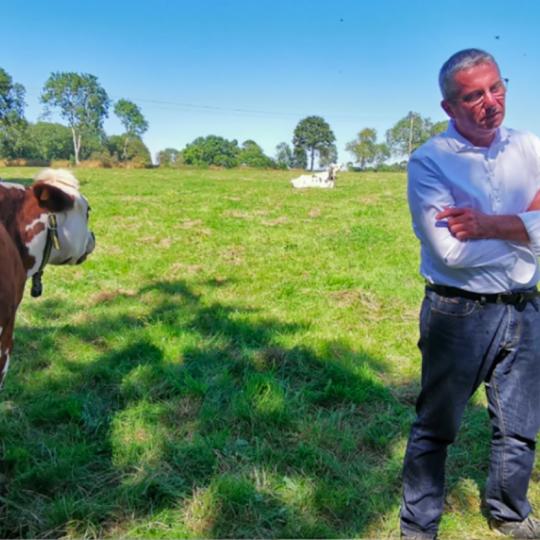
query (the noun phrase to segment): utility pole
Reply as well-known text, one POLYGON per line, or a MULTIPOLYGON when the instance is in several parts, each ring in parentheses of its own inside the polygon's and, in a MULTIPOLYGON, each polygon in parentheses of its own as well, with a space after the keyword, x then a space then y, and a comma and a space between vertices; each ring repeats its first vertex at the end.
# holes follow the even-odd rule
POLYGON ((413 131, 413 127, 414 117, 412 113, 410 113, 410 122, 409 133, 408 150, 408 154, 409 158, 412 152, 412 143, 413 131))

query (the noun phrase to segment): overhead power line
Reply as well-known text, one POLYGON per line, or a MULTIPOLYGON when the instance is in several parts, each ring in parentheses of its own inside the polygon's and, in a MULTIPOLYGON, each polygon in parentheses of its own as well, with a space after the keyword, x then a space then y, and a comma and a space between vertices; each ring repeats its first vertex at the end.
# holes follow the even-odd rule
MULTIPOLYGON (((324 115, 335 119, 344 120, 372 120, 376 118, 382 119, 386 119, 386 116, 374 115, 362 115, 350 114, 341 112, 339 113, 324 111, 310 112, 272 111, 256 109, 250 109, 234 107, 228 107, 206 104, 200 104, 172 101, 129 97, 128 99, 138 104, 145 104, 154 105, 166 110, 172 110, 176 109, 216 113, 221 113, 246 116, 257 116, 298 118, 308 116, 314 114, 324 115)), ((35 89, 31 89, 35 96, 39 96, 39 92, 35 89)), ((114 100, 120 99, 120 96, 109 95, 114 100)))

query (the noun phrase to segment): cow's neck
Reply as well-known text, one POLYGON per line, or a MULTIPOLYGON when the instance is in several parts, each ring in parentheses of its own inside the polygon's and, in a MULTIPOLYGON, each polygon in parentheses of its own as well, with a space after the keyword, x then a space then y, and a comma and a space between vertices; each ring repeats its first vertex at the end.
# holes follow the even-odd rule
POLYGON ((27 277, 30 277, 38 271, 42 263, 47 236, 47 224, 48 212, 39 207, 32 190, 28 188, 22 189, 11 185, 7 186, 0 184, 0 221, 4 226, 13 240, 20 255, 22 264, 26 272, 27 277))
POLYGON ((42 268, 44 255, 47 241, 47 226, 48 212, 42 212, 30 222, 26 224, 24 222, 19 224, 19 232, 22 242, 21 258, 28 277, 32 276, 42 268))

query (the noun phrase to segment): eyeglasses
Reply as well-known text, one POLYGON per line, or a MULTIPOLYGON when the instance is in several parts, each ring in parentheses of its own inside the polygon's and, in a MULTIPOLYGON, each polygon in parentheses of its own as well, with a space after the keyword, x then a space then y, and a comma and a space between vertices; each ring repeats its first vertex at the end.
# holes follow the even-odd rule
MULTIPOLYGON (((486 91, 479 89, 464 95, 458 98, 455 98, 455 100, 459 100, 466 104, 470 106, 475 106, 481 104, 484 100, 486 96, 486 91)), ((509 81, 506 77, 498 81, 492 85, 489 89, 489 93, 496 98, 500 98, 506 93, 509 81)))

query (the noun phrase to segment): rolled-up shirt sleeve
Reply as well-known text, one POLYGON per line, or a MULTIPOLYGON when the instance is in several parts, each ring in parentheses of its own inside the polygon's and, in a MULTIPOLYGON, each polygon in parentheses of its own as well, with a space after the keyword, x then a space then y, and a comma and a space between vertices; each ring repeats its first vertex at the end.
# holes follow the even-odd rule
MULTIPOLYGON (((522 221, 527 231, 530 242, 530 246, 536 256, 540 256, 540 210, 519 213, 518 216, 522 221)), ((530 154, 535 158, 534 160, 533 171, 531 171, 537 191, 540 189, 540 139, 536 136, 532 134, 528 134, 527 141, 530 145, 530 154)))
POLYGON ((529 245, 532 250, 536 256, 540 256, 540 211, 531 211, 529 212, 519 213, 518 216, 522 221, 527 231, 529 238, 529 245))
MULTIPOLYGON (((511 272, 518 258, 518 252, 523 248, 528 251, 527 246, 520 246, 512 242, 495 239, 489 239, 462 241, 457 239, 450 233, 446 221, 437 221, 435 216, 445 208, 456 206, 455 201, 449 189, 441 180, 441 173, 430 159, 424 156, 420 159, 413 155, 408 165, 408 196, 415 234, 431 253, 450 268, 476 268, 484 266, 499 266, 502 270, 511 272)), ((540 248, 540 223, 537 223, 538 229, 540 248)))

